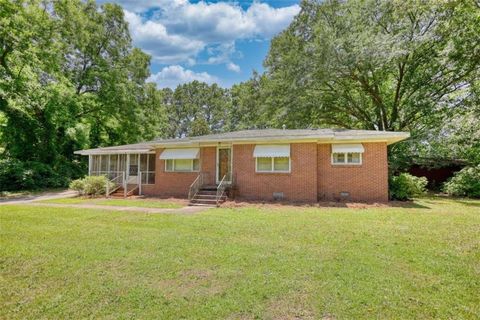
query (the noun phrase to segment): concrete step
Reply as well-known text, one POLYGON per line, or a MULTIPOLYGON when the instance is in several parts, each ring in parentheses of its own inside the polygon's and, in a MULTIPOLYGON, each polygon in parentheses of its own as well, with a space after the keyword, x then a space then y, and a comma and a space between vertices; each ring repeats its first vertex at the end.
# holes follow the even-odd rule
POLYGON ((217 189, 217 185, 203 185, 200 189, 200 190, 211 191, 216 191, 217 189))
POLYGON ((196 193, 196 195, 205 196, 211 196, 216 197, 217 193, 215 192, 200 192, 196 193))
MULTIPOLYGON (((216 199, 217 197, 215 193, 215 195, 211 194, 196 194, 194 198, 205 199, 216 199)), ((220 198, 226 198, 226 196, 224 195, 220 198)))
MULTIPOLYGON (((189 201, 192 203, 203 203, 208 204, 206 203, 215 204, 217 203, 216 199, 193 199, 189 201)), ((226 201, 225 199, 221 199, 223 200, 219 200, 218 203, 222 203, 226 201)))

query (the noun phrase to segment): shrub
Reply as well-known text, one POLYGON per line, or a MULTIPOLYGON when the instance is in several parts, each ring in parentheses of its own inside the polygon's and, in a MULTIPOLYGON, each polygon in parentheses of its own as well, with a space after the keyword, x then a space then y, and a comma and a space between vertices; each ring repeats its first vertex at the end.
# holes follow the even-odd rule
POLYGON ((14 159, 2 159, 0 162, 0 191, 11 191, 27 189, 28 190, 46 188, 55 188, 67 186, 70 179, 69 175, 64 172, 57 170, 51 166, 40 162, 30 161, 22 161, 14 159))
POLYGON ((418 177, 411 175, 407 173, 403 173, 397 176, 391 176, 389 181, 390 197, 397 200, 407 200, 420 195, 424 194, 426 191, 426 187, 428 180, 424 177, 418 177))
POLYGON ((93 196, 104 195, 106 191, 107 184, 111 184, 110 187, 113 187, 113 184, 104 176, 87 176, 86 178, 80 179, 75 180, 70 183, 70 188, 79 192, 80 194, 93 196))
POLYGON ((83 194, 84 190, 84 179, 75 179, 77 180, 73 180, 69 185, 69 188, 73 190, 77 191, 81 194, 83 194))
POLYGON ((480 198, 480 165, 473 167, 466 167, 461 170, 454 175, 451 179, 444 184, 443 190, 450 195, 457 196, 463 196, 475 198, 480 198))

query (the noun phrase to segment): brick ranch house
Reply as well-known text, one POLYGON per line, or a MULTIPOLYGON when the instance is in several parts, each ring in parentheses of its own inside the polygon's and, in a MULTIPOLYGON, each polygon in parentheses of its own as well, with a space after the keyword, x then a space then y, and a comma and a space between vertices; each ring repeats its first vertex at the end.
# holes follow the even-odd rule
POLYGON ((115 192, 126 196, 132 194, 166 197, 188 197, 192 202, 203 203, 223 201, 227 193, 241 199, 264 200, 279 200, 307 202, 346 200, 369 202, 388 202, 388 180, 387 145, 409 138, 409 133, 360 130, 328 129, 296 130, 266 129, 240 131, 185 138, 158 140, 134 144, 77 151, 74 153, 89 156, 89 175, 106 175, 116 185, 107 192, 115 192))

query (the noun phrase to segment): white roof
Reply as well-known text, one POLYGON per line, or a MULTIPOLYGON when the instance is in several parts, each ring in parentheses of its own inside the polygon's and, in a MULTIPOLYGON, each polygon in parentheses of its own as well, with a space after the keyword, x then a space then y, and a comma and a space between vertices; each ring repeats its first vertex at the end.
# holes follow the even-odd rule
POLYGON ((364 148, 362 144, 332 144, 332 153, 362 153, 364 152, 364 148))
POLYGON ((290 155, 290 146, 289 144, 285 144, 283 145, 256 145, 254 151, 253 156, 256 157, 289 157, 290 155))
POLYGON ((240 144, 255 144, 259 143, 272 144, 280 144, 304 142, 329 143, 352 143, 375 142, 386 142, 388 145, 405 139, 409 137, 409 133, 405 132, 392 132, 368 130, 326 129, 300 129, 296 130, 268 129, 260 130, 248 130, 229 132, 200 136, 171 139, 163 139, 127 145, 100 148, 77 151, 74 153, 84 155, 107 154, 136 153, 146 153, 154 151, 157 148, 163 148, 167 147, 174 148, 186 147, 186 148, 206 146, 215 146, 219 143, 240 144))
POLYGON ((169 159, 195 159, 199 158, 199 148, 178 148, 172 149, 174 148, 170 149, 165 149, 160 156, 160 159, 166 160, 169 159))

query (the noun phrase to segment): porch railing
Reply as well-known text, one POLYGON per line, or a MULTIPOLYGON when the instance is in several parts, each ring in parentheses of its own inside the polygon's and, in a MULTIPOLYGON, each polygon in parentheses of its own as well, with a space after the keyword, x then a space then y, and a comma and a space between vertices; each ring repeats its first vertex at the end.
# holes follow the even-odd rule
POLYGON ((110 195, 121 187, 124 187, 125 183, 125 172, 122 172, 115 177, 109 180, 106 187, 106 197, 109 197, 110 195))
POLYGON ((204 181, 204 174, 201 172, 200 172, 197 177, 194 181, 190 186, 188 195, 188 199, 190 200, 194 199, 193 198, 198 192, 202 186, 204 181))
POLYGON ((219 202, 222 198, 225 192, 226 188, 230 183, 227 179, 227 176, 229 176, 228 172, 227 174, 223 176, 222 180, 220 182, 217 187, 216 198, 216 204, 217 208, 219 206, 219 202))

